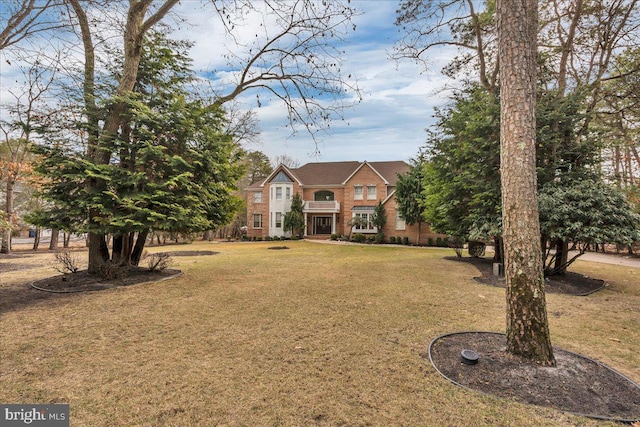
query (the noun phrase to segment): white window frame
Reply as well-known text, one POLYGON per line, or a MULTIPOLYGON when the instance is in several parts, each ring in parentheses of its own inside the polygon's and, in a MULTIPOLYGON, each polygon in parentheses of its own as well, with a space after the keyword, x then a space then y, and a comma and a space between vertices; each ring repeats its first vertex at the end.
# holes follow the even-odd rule
POLYGON ((406 230, 406 222, 404 218, 403 219, 399 211, 396 211, 395 226, 395 230, 406 230))
POLYGON ((354 200, 363 200, 363 186, 361 185, 354 185, 354 200))
POLYGON ((253 203, 262 203, 263 201, 263 193, 260 191, 256 191, 254 192, 253 193, 253 203))
POLYGON ((280 229, 283 227, 283 214, 280 212, 275 212, 275 227, 273 228, 280 229))
POLYGON ((289 201, 290 199, 291 201, 291 187, 287 186, 286 188, 285 186, 285 200, 289 201))
POLYGON ((282 200, 282 187, 278 186, 279 187, 275 187, 275 200, 282 200))
POLYGON ((376 200, 377 198, 377 186, 375 185, 367 185, 367 200, 376 200))
POLYGON ((263 215, 260 213, 254 213, 253 216, 253 228, 256 229, 262 229, 263 227, 263 215), (259 225, 260 226, 256 226, 256 219, 258 219, 259 225))
POLYGON ((377 227, 374 227, 372 223, 373 212, 357 212, 353 214, 353 217, 361 217, 366 218, 368 224, 364 227, 361 227, 357 224, 353 226, 352 231, 355 232, 377 232, 377 227))

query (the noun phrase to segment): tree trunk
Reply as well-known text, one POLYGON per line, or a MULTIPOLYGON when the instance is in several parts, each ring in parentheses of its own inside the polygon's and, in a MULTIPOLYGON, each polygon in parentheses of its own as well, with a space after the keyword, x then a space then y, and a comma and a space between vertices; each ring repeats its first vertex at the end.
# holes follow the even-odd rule
POLYGON ((10 254, 11 252, 11 228, 8 228, 2 232, 2 240, 0 248, 0 253, 5 254, 10 254))
POLYGON ((498 263, 504 263, 504 256, 503 243, 502 238, 498 236, 494 236, 494 253, 493 262, 498 263))
POLYGON ((59 234, 59 229, 54 227, 51 231, 51 237, 49 246, 49 250, 56 250, 58 246, 59 234))
POLYGON ((7 254, 11 253, 12 234, 12 230, 14 210, 14 191, 15 181, 9 178, 6 183, 6 196, 5 200, 6 204, 5 212, 7 217, 7 221, 10 226, 3 232, 1 245, 0 249, 0 253, 7 254))
POLYGON ((567 266, 569 246, 568 241, 564 239, 557 239, 555 242, 556 252, 556 256, 554 264, 553 274, 566 274, 566 270, 567 266))
POLYGON ((133 249, 133 243, 134 233, 130 232, 123 235, 123 243, 121 260, 120 261, 121 265, 127 265, 127 266, 131 264, 131 256, 133 249))
POLYGON ((122 262, 123 255, 124 235, 114 235, 113 238, 111 260, 112 258, 113 263, 118 264, 122 262))
POLYGON ((33 250, 36 251, 37 251, 40 243, 41 235, 41 230, 40 226, 36 226, 35 231, 34 241, 33 246, 33 250))
POLYGON ((63 247, 65 248, 69 248, 70 243, 71 233, 69 232, 64 232, 63 235, 63 247))
POLYGON ((502 208, 507 310, 507 352, 543 365, 555 365, 549 331, 545 300, 542 255, 537 196, 536 159, 536 126, 537 0, 497 0, 497 15, 498 41, 501 90, 501 162, 502 208))
POLYGON ((137 239, 132 251, 131 260, 131 265, 138 266, 141 259, 149 232, 148 230, 138 233, 137 239))
POLYGON ((100 272, 102 267, 109 259, 109 251, 104 234, 98 233, 88 233, 88 249, 89 253, 88 262, 88 272, 91 274, 96 274, 100 272))

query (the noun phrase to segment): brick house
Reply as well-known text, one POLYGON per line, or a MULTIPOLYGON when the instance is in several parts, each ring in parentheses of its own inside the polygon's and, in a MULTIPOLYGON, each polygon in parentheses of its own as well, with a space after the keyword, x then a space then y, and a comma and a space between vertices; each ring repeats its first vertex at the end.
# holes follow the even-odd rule
MULTIPOLYGON (((309 238, 329 238, 331 234, 346 235, 350 232, 348 222, 354 215, 370 219, 379 200, 383 203, 387 217, 387 223, 382 231, 387 239, 391 236, 408 237, 412 244, 416 243, 420 233, 420 244, 426 244, 429 238, 443 237, 432 232, 426 223, 422 223, 418 234, 418 224, 407 225, 397 212, 394 194, 397 175, 408 171, 411 167, 403 161, 369 162, 346 161, 338 162, 309 163, 297 168, 289 168, 284 165, 277 166, 267 178, 250 185, 247 189, 247 234, 249 238, 257 237, 290 236, 283 229, 284 216, 290 209, 292 196, 297 193, 302 196, 306 227, 304 235, 309 238)), ((369 223, 367 226, 353 228, 352 232, 374 236, 378 230, 369 223)))

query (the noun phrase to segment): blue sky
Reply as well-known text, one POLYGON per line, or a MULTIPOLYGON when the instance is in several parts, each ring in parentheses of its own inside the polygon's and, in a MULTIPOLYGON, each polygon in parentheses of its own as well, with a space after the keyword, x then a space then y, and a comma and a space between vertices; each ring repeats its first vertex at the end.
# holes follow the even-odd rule
MULTIPOLYGON (((451 59, 455 52, 443 50, 431 52, 429 70, 408 61, 398 63, 388 58, 393 46, 399 37, 398 28, 394 26, 399 0, 352 0, 350 4, 363 13, 355 18, 356 31, 350 33, 343 47, 345 53, 341 67, 344 75, 356 76, 363 98, 360 103, 344 112, 345 121, 331 122, 331 132, 319 136, 318 145, 319 155, 315 155, 316 143, 308 133, 301 131, 292 136, 288 125, 287 112, 283 103, 260 95, 261 107, 256 106, 256 92, 248 92, 239 98, 243 108, 252 109, 257 113, 261 133, 258 142, 246 145, 246 149, 262 151, 271 158, 281 155, 288 155, 303 164, 308 162, 356 160, 360 161, 405 160, 415 157, 426 139, 425 129, 433 123, 434 107, 445 105, 447 93, 442 88, 453 83, 439 72, 451 59)), ((171 37, 193 40, 195 44, 191 52, 196 70, 203 76, 211 75, 212 70, 224 70, 226 65, 223 58, 224 30, 209 6, 194 0, 183 0, 174 12, 189 24, 167 23, 178 28, 171 37)), ((1 102, 8 102, 7 89, 14 76, 18 76, 19 71, 3 62, 0 71, 2 77, 1 102)), ((254 19, 244 30, 252 35, 261 19, 254 19)))
MULTIPOLYGON (((330 133, 320 135, 319 156, 314 155, 316 146, 311 136, 302 130, 292 137, 290 129, 284 126, 288 123, 286 108, 276 100, 269 100, 261 94, 261 107, 257 109, 255 92, 248 93, 239 99, 246 107, 254 109, 259 119, 261 134, 258 143, 247 145, 247 149, 260 150, 272 158, 285 154, 298 160, 301 164, 318 161, 337 161, 356 160, 360 161, 405 160, 415 157, 426 139, 425 129, 433 122, 434 107, 445 105, 447 94, 440 89, 453 83, 439 72, 451 59, 455 52, 447 51, 432 53, 429 70, 425 71, 423 66, 408 61, 399 63, 389 59, 389 54, 398 37, 398 29, 394 24, 398 1, 370 0, 350 2, 363 14, 355 18, 356 30, 350 34, 344 46, 345 54, 341 66, 345 75, 351 74, 357 77, 363 96, 362 102, 345 112, 345 122, 337 121, 332 123, 330 133)), ((207 70, 224 68, 224 64, 218 62, 212 42, 220 39, 215 33, 216 24, 206 18, 206 14, 189 14, 189 20, 195 27, 186 27, 178 36, 195 40, 193 52, 196 68, 207 70)), ((200 10, 187 1, 184 7, 190 12, 200 10)))

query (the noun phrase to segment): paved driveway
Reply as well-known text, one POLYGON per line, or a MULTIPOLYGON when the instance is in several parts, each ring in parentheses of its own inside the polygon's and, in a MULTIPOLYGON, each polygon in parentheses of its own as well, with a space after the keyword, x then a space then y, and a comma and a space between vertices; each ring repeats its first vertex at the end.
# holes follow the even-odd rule
MULTIPOLYGON (((616 255, 599 253, 591 252, 587 252, 577 259, 582 260, 596 262, 626 266, 636 268, 640 268, 640 258, 636 257, 632 257, 623 255, 616 255)), ((568 254, 570 258, 578 253, 573 251, 568 254)))

